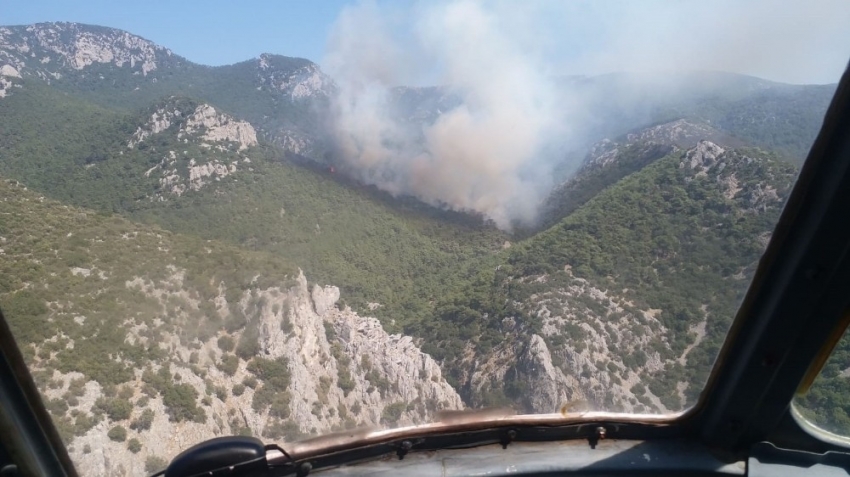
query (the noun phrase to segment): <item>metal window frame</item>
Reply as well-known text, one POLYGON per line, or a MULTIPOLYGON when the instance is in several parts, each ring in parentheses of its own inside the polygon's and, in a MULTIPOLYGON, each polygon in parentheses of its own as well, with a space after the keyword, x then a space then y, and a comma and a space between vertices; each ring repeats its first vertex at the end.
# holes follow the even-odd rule
POLYGON ((55 426, 52 421, 1 311, 0 312, 0 449, 0 454, 6 462, 0 462, 3 475, 34 475, 76 477, 77 473, 55 426), (6 470, 8 466, 15 466, 18 473, 6 470))
POLYGON ((850 192, 850 72, 846 69, 824 120, 823 126, 808 156, 719 357, 691 424, 698 438, 708 445, 732 451, 742 451, 763 440, 793 444, 812 451, 823 452, 836 449, 838 444, 803 429, 791 414, 791 402, 801 383, 823 364, 823 355, 831 351, 830 337, 843 330, 847 323, 845 318, 850 306, 850 192))

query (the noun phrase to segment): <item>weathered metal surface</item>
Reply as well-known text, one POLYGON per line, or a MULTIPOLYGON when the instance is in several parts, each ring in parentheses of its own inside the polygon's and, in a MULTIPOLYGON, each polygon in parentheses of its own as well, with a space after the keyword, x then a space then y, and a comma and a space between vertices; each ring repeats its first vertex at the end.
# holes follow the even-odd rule
MULTIPOLYGON (((414 439, 437 434, 459 433, 492 429, 502 429, 532 427, 560 427, 590 425, 586 438, 597 431, 598 423, 608 423, 608 435, 616 438, 619 427, 631 426, 668 427, 672 424, 681 424, 681 418, 686 417, 688 413, 658 415, 628 414, 597 412, 586 412, 565 415, 559 414, 509 415, 481 419, 481 415, 471 415, 468 420, 459 415, 449 420, 404 428, 388 429, 365 428, 331 434, 324 436, 287 445, 287 452, 296 460, 300 460, 353 448, 363 447, 408 439, 414 439)), ((572 437, 586 437, 580 433, 572 437)))
POLYGON ((394 456, 377 459, 353 465, 346 465, 314 472, 323 476, 361 476, 402 475, 409 477, 442 476, 446 477, 483 475, 498 476, 515 474, 538 475, 542 473, 568 473, 601 475, 614 474, 632 474, 643 475, 657 473, 667 475, 744 475, 746 470, 745 461, 724 462, 715 457, 705 448, 696 444, 678 440, 667 440, 659 442, 610 440, 601 441, 594 450, 584 441, 575 440, 562 442, 532 443, 515 443, 504 449, 498 445, 483 446, 478 448, 411 453, 401 460, 394 456))

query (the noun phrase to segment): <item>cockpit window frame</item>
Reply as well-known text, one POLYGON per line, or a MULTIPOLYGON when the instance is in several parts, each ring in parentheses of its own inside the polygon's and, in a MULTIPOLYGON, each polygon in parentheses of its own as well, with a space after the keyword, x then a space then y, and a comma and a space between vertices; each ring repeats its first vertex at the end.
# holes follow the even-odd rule
POLYGON ((850 308, 850 296, 844 284, 850 283, 850 225, 842 218, 850 207, 850 135, 845 134, 850 128, 850 70, 846 70, 837 88, 819 134, 809 154, 719 356, 693 417, 700 439, 710 445, 732 450, 745 449, 764 439, 803 445, 809 450, 821 451, 845 449, 845 445, 823 439, 821 434, 807 432, 792 417, 791 401, 805 380, 834 344, 829 338, 846 326, 846 313, 850 308))

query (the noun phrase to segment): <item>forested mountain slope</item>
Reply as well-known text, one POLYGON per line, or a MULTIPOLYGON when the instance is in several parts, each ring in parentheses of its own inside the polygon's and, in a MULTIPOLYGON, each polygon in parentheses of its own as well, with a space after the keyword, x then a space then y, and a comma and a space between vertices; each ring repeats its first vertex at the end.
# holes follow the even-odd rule
POLYGON ((229 245, 132 223, 118 216, 62 205, 5 178, 0 185, 0 302, 58 426, 81 473, 103 475, 138 474, 144 458, 176 455, 186 444, 216 435, 246 433, 276 440, 289 440, 320 432, 363 425, 423 422, 437 410, 463 408, 459 395, 443 380, 439 366, 407 337, 387 334, 376 319, 363 317, 338 304, 338 288, 309 283, 296 266, 272 254, 243 251, 229 245))
POLYGON ((603 139, 592 146, 579 169, 566 181, 555 187, 545 201, 540 228, 547 228, 568 215, 603 190, 628 175, 641 169, 647 165, 677 149, 687 149, 693 147, 701 140, 707 140, 726 146, 742 146, 747 144, 739 139, 724 133, 704 123, 681 119, 674 121, 640 129, 613 139, 603 139))
POLYGON ((333 83, 309 60, 268 54, 237 64, 219 67, 210 67, 193 63, 168 49, 124 31, 98 26, 62 22, 0 27, 0 61, 25 79, 38 79, 57 89, 107 108, 128 111, 144 108, 161 99, 172 95, 185 96, 212 103, 243 119, 250 120, 266 139, 288 150, 318 156, 327 149, 320 126, 328 95, 333 91, 333 83))
MULTIPOLYGON (((793 86, 733 74, 700 72, 658 79, 625 74, 562 79, 563 95, 577 94, 591 113, 555 170, 564 177, 546 199, 538 226, 507 233, 476 215, 442 210, 361 184, 333 166, 335 148, 325 119, 337 86, 309 60, 269 55, 217 68, 194 64, 165 48, 120 30, 65 22, 0 28, 0 304, 13 326, 54 417, 85 473, 117 475, 139 471, 140 459, 169 456, 189 444, 219 434, 242 433, 287 440, 359 424, 411 424, 432 418, 436 409, 499 405, 532 412, 556 412, 560 407, 649 412, 680 411, 695 402, 795 178, 798 165, 816 134, 834 86, 793 86)), ((449 86, 391 89, 392 116, 415 128, 462 104, 449 86)), ((846 383, 846 363, 829 366, 825 386, 807 400, 812 415, 828 416, 846 383)))
POLYGON ((505 235, 473 217, 443 221, 454 214, 436 213, 414 202, 397 201, 355 184, 339 180, 326 170, 307 169, 280 159, 280 151, 260 141, 251 124, 235 119, 205 103, 178 97, 167 98, 144 110, 124 114, 93 105, 31 81, 22 80, 22 88, 0 102, 0 114, 15 119, 0 127, 1 173, 70 204, 114 212, 176 231, 236 243, 250 249, 271 251, 301 265, 319 279, 341 286, 346 301, 362 310, 370 303, 388 323, 415 320, 428 313, 431 302, 459 281, 471 264, 501 249, 505 235), (48 137, 38 132, 44 130, 53 131, 48 137))
POLYGON ((749 144, 769 149, 797 162, 803 161, 822 123, 823 117, 837 85, 794 85, 778 83, 740 74, 710 71, 693 72, 650 75, 620 73, 591 77, 570 78, 564 81, 564 87, 576 91, 593 111, 593 141, 600 137, 616 137, 636 128, 681 119, 708 124, 718 130, 739 138, 749 144))
POLYGON ((528 411, 553 412, 561 402, 582 398, 595 408, 650 411, 682 409, 695 402, 796 176, 795 167, 759 150, 725 148, 704 140, 691 149, 674 151, 607 187, 549 229, 510 247, 502 264, 480 276, 476 282, 438 305, 438 320, 424 332, 440 337, 425 344, 424 349, 445 361, 453 381, 468 401, 476 403, 520 400, 528 411))
MULTIPOLYGON (((25 78, 38 78, 56 88, 112 109, 136 110, 170 95, 185 96, 208 102, 241 119, 250 121, 265 139, 285 149, 325 162, 333 149, 327 129, 329 98, 337 92, 333 81, 309 60, 269 54, 233 65, 212 67, 196 64, 159 45, 121 30, 75 23, 46 23, 24 26, 9 26, 0 28, 0 61, 25 78)), ((752 144, 774 150, 801 162, 815 136, 835 85, 785 85, 747 76, 720 72, 694 72, 651 77, 622 73, 591 77, 567 77, 558 82, 561 96, 577 98, 579 108, 589 113, 578 126, 586 140, 575 145, 574 153, 603 137, 618 136, 637 127, 682 118, 707 122, 752 144)), ((391 109, 401 121, 431 123, 438 115, 461 104, 449 86, 429 88, 396 87, 391 96, 391 109)))

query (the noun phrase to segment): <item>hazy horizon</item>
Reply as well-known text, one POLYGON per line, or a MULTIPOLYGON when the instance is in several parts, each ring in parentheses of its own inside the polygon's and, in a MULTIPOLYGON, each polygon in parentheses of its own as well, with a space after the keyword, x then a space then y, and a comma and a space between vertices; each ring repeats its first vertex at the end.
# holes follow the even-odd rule
MULTIPOLYGON (((642 114, 648 97, 660 99, 688 98, 699 87, 706 91, 724 82, 682 74, 694 71, 730 72, 782 83, 834 84, 845 69, 850 52, 850 1, 823 0, 801 4, 786 0, 717 1, 709 5, 696 1, 625 1, 525 2, 458 0, 392 2, 379 0, 343 1, 322 4, 258 2, 245 5, 152 2, 136 15, 137 5, 125 4, 122 9, 94 0, 69 12, 57 0, 40 2, 50 13, 40 11, 36 2, 13 14, 0 12, 0 23, 44 16, 120 28, 155 42, 192 61, 211 64, 246 61, 264 52, 301 56, 318 63, 335 84, 326 124, 335 154, 355 178, 395 195, 410 195, 434 206, 483 214, 505 230, 537 223, 543 200, 555 182, 554 168, 575 169, 580 158, 565 158, 565 152, 583 148, 599 132, 593 129, 603 109, 617 110, 618 116, 642 114), (411 121, 398 111, 392 89, 399 86, 444 85, 456 103, 438 110, 429 121, 411 121), (562 77, 606 75, 621 71, 636 75, 603 92, 565 86, 562 77)), ((755 87, 726 81, 728 88, 755 87)))
MULTIPOLYGON (((195 63, 212 66, 238 63, 268 53, 305 58, 326 67, 333 50, 333 37, 342 19, 353 11, 379 10, 381 24, 399 48, 410 51, 425 11, 460 3, 474 5, 498 21, 500 32, 554 76, 593 76, 621 72, 693 71, 698 70, 731 72, 789 84, 835 84, 850 57, 850 2, 823 0, 801 4, 790 0, 739 2, 724 0, 709 4, 693 1, 671 2, 655 1, 635 3, 615 0, 591 2, 523 2, 521 9, 513 2, 423 2, 407 0, 401 2, 337 0, 317 4, 303 0, 283 3, 261 0, 235 4, 220 2, 178 2, 155 1, 136 4, 91 0, 71 4, 57 0, 36 0, 0 10, 0 24, 8 26, 54 21, 67 21, 122 29, 163 46, 195 63), (214 31, 215 38, 200 33, 214 31)), ((439 65, 425 64, 406 85, 433 85, 439 65)))

